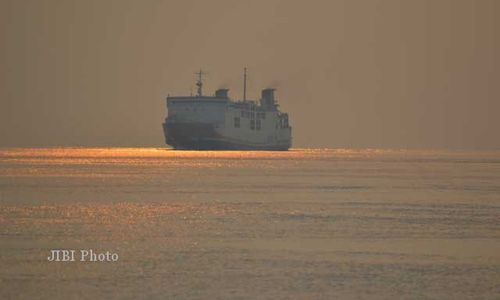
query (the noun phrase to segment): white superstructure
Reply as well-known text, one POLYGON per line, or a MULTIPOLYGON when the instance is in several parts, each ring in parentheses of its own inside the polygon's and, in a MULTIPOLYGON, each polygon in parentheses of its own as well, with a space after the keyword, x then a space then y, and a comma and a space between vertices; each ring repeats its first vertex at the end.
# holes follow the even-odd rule
POLYGON ((291 145, 291 128, 289 124, 288 114, 280 111, 274 97, 274 89, 269 88, 262 90, 262 95, 259 102, 246 99, 246 84, 245 84, 243 101, 232 101, 228 96, 228 89, 220 89, 212 96, 203 96, 202 91, 201 70, 197 81, 198 91, 197 96, 167 96, 167 103, 168 115, 163 125, 166 143, 177 149, 185 149, 242 150, 246 149, 263 150, 288 150, 291 145))

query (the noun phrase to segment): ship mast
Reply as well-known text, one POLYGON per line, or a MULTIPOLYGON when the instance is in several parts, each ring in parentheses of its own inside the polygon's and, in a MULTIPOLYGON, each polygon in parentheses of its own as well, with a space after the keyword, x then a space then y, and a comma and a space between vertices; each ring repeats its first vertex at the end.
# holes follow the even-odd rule
POLYGON ((196 81, 197 91, 197 96, 202 96, 202 84, 203 86, 202 79, 202 75, 203 75, 207 74, 205 73, 200 69, 200 71, 194 74, 198 75, 197 82, 196 81))
POLYGON ((247 69, 245 66, 244 71, 244 78, 243 93, 243 101, 246 101, 246 90, 247 74, 247 69))

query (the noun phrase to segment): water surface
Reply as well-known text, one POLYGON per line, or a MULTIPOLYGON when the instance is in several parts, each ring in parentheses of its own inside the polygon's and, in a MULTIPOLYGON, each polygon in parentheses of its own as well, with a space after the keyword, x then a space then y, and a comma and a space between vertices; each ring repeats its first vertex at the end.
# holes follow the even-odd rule
POLYGON ((498 299, 500 292, 500 153, 384 150, 296 149, 287 152, 205 151, 177 151, 149 148, 52 148, 48 149, 0 149, 0 298, 35 298, 64 299, 70 298, 255 299, 498 299), (119 262, 101 263, 84 262, 56 263, 47 261, 50 249, 88 249, 117 252, 119 262))

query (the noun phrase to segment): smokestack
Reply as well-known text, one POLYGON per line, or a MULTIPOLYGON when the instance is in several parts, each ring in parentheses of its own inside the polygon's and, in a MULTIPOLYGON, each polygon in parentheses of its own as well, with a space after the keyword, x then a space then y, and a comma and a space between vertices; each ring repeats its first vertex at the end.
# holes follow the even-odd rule
POLYGON ((263 89, 261 93, 261 105, 266 108, 268 109, 275 108, 275 102, 274 93, 275 89, 271 88, 266 88, 268 89, 263 89))
POLYGON ((228 93, 229 89, 218 89, 217 91, 216 89, 215 96, 218 98, 228 98, 228 93))

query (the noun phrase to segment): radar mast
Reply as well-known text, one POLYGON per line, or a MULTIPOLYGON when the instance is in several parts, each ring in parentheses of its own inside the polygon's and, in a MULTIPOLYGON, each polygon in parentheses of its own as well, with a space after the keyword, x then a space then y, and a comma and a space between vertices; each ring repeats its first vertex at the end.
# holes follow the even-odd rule
POLYGON ((206 75, 207 74, 200 69, 200 71, 194 74, 198 75, 196 85, 198 87, 197 90, 197 96, 202 96, 202 85, 203 87, 202 79, 202 75, 206 75))
POLYGON ((244 82, 243 89, 243 101, 246 101, 246 91, 247 75, 247 69, 245 66, 244 71, 244 80, 243 84, 244 82))

